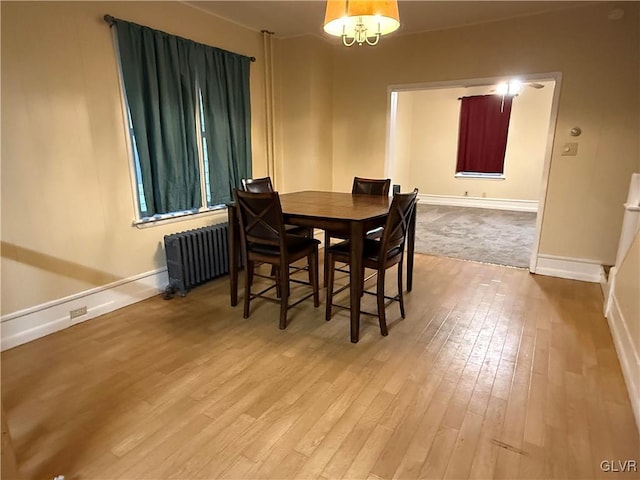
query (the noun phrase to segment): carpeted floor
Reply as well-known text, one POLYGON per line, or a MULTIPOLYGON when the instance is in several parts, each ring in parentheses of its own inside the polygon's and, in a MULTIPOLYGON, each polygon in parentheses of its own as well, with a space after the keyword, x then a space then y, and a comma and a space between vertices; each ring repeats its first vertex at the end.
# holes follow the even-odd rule
POLYGON ((526 268, 529 264, 534 241, 536 222, 536 213, 474 208, 418 204, 418 211, 416 227, 416 252, 495 264, 526 268))

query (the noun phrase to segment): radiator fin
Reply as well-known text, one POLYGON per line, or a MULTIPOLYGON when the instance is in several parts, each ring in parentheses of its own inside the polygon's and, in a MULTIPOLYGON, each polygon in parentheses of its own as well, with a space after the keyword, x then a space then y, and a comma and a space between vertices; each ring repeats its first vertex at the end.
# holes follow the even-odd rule
POLYGON ((228 223, 223 223, 164 236, 164 242, 169 280, 169 290, 175 291, 184 296, 193 287, 210 280, 229 273, 228 244, 228 223))

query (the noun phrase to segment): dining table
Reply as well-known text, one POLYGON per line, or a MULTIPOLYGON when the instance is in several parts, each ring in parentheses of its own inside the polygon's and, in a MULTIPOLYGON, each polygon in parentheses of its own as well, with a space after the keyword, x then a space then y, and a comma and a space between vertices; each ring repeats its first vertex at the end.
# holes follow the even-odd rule
MULTIPOLYGON (((279 195, 285 224, 287 224, 342 233, 349 239, 350 251, 350 338, 352 343, 357 343, 359 339, 360 319, 360 303, 363 286, 362 258, 365 235, 369 231, 385 224, 393 197, 325 191, 299 191, 279 195)), ((232 307, 238 304, 238 280, 240 241, 238 213, 234 203, 228 203, 229 240, 228 244, 230 264, 230 299, 232 307)), ((406 246, 407 280, 407 290, 412 291, 413 267, 415 239, 415 208, 408 226, 406 246)))

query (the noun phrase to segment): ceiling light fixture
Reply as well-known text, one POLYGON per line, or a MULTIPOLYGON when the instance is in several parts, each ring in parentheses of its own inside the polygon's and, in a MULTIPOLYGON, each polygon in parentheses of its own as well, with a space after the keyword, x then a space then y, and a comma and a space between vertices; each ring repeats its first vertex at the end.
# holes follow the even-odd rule
POLYGON ((521 81, 517 80, 512 80, 506 83, 501 83, 496 86, 496 93, 503 96, 507 95, 512 96, 518 95, 522 90, 523 85, 521 81))
POLYGON ((388 1, 384 0, 327 0, 324 29, 328 34, 341 37, 344 46, 351 46, 355 44, 361 45, 365 43, 372 46, 377 44, 381 36, 397 30, 400 26, 397 0, 388 1))

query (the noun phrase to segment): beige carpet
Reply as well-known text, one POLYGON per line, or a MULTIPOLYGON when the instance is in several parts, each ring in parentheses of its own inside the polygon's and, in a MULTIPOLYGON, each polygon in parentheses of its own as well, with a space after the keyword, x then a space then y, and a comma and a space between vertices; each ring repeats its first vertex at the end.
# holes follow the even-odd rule
POLYGON ((418 210, 416 226, 416 252, 493 264, 528 268, 535 236, 536 213, 486 209, 418 204, 418 210))

